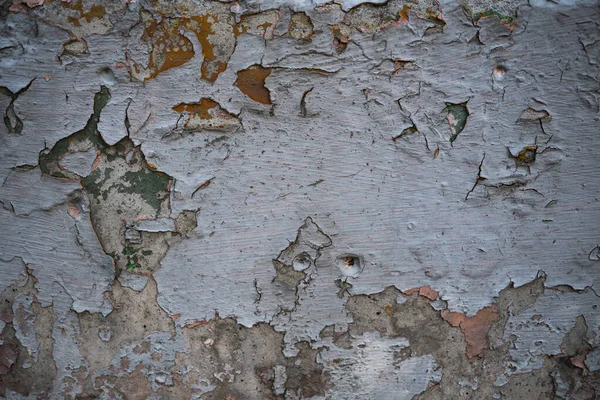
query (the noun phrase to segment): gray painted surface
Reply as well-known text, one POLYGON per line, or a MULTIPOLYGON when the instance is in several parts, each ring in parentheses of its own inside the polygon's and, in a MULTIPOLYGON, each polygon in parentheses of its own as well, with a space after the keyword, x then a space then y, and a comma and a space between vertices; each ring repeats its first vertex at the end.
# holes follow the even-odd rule
POLYGON ((6 2, 0 23, 0 101, 5 123, 0 125, 0 282, 3 295, 0 393, 8 398, 96 396, 102 398, 308 398, 357 399, 518 398, 533 391, 543 398, 593 398, 598 392, 600 244, 599 101, 600 8, 596 2, 403 2, 317 1, 35 2, 6 2), (261 79, 245 75, 247 70, 268 72, 261 79))

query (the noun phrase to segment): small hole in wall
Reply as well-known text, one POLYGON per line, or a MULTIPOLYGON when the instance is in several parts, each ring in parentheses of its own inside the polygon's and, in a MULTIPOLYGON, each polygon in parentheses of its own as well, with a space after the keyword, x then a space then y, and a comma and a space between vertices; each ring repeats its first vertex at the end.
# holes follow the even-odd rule
POLYGON ((106 85, 111 86, 117 83, 116 77, 115 76, 112 70, 108 67, 105 67, 98 70, 97 74, 103 84, 106 85))
POLYGON ((363 269, 363 263, 362 259, 358 255, 352 254, 347 254, 339 256, 336 260, 336 265, 343 275, 351 277, 358 277, 362 273, 363 269))
POLYGON ((502 78, 505 74, 506 74, 507 70, 503 65, 499 65, 494 68, 493 73, 494 77, 498 79, 502 78))
POLYGON ((292 262, 292 266, 295 271, 301 271, 305 270, 311 266, 312 260, 310 256, 305 252, 303 252, 295 256, 292 262))

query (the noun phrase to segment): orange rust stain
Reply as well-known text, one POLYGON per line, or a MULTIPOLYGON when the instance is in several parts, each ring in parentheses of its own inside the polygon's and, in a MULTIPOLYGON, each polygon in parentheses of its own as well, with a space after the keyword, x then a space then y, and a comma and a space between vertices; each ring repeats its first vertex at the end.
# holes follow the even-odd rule
POLYGON ((220 105, 216 102, 207 98, 203 98, 197 103, 181 103, 173 107, 173 110, 179 113, 184 113, 194 114, 205 120, 211 119, 214 117, 208 111, 219 106, 220 105))
POLYGON ((399 18, 398 22, 401 24, 404 24, 408 22, 409 20, 409 12, 411 9, 411 7, 407 4, 406 3, 398 14, 400 18, 399 18))
POLYGON ((78 27, 82 26, 81 25, 78 18, 72 17, 70 16, 66 19, 75 26, 78 27))
POLYGON ((244 22, 246 15, 243 15, 240 20, 240 22, 235 25, 234 24, 233 30, 234 28, 234 34, 236 38, 243 34, 248 32, 248 26, 245 25, 244 22))
POLYGON ((263 38, 267 36, 268 30, 274 25, 268 22, 266 22, 257 26, 263 29, 263 38))
POLYGON ((392 316, 391 315, 393 311, 393 308, 389 305, 386 305, 385 308, 386 313, 388 316, 392 316))
POLYGON ((92 5, 89 11, 85 12, 83 7, 82 0, 78 0, 75 2, 61 2, 62 7, 70 9, 79 12, 79 17, 68 16, 67 20, 75 26, 77 27, 81 26, 81 19, 83 18, 89 24, 94 18, 101 19, 106 15, 105 7, 102 5, 92 5))
POLYGON ((333 36, 333 42, 336 49, 339 53, 343 52, 346 48, 349 41, 349 36, 342 32, 342 28, 338 25, 329 25, 333 36))
POLYGON ((185 28, 193 32, 196 36, 202 48, 202 54, 204 58, 201 67, 201 78, 212 83, 218 78, 219 74, 225 71, 227 67, 227 62, 219 60, 214 51, 214 45, 209 39, 210 35, 215 34, 213 23, 218 21, 217 15, 205 14, 206 15, 194 16, 184 21, 185 28))
POLYGON ((90 23, 93 18, 97 18, 100 19, 104 17, 105 13, 105 7, 101 5, 93 5, 90 9, 90 11, 86 13, 82 14, 85 19, 87 23, 90 23))
POLYGON ((495 303, 491 306, 482 308, 473 317, 468 317, 462 313, 452 312, 445 310, 441 312, 442 318, 455 327, 460 327, 464 334, 467 345, 466 353, 468 358, 476 356, 482 356, 484 349, 488 347, 487 338, 487 334, 492 325, 498 317, 498 308, 495 303))
POLYGON ((170 318, 174 321, 178 319, 181 315, 182 314, 173 314, 175 315, 171 315, 170 318))
POLYGON ((185 27, 194 33, 202 46, 202 51, 203 57, 208 58, 211 60, 215 60, 214 48, 212 43, 208 39, 209 35, 214 34, 213 23, 217 21, 217 17, 207 14, 206 15, 194 16, 184 22, 185 27))
POLYGON ((279 18, 279 14, 270 10, 263 13, 255 14, 245 14, 240 17, 240 21, 233 26, 233 33, 236 38, 245 33, 255 34, 261 36, 265 39, 270 39, 273 35, 273 30, 279 18), (260 19, 264 21, 263 23, 259 23, 260 19))
POLYGON ((302 12, 293 14, 290 20, 288 27, 288 34, 296 39, 308 39, 313 36, 314 32, 313 33, 314 27, 310 18, 305 13, 302 12))
POLYGON ((537 145, 529 145, 531 146, 526 146, 524 147, 520 150, 515 158, 522 162, 526 163, 530 163, 534 161, 535 161, 535 157, 537 149, 537 145))
POLYGON ((271 104, 270 91, 265 86, 265 81, 271 72, 271 68, 265 68, 259 65, 255 65, 243 70, 237 72, 237 79, 234 84, 239 88, 241 92, 245 94, 253 100, 263 104, 271 104))
POLYGON ((438 297, 438 292, 432 289, 428 285, 420 288, 419 289, 419 295, 425 297, 430 300, 436 300, 438 297))
MULTIPOLYGON (((145 80, 151 79, 155 77, 160 73, 182 65, 192 59, 195 55, 192 42, 179 32, 179 22, 170 20, 165 18, 159 23, 152 19, 145 22, 145 29, 142 38, 146 41, 152 43, 152 49, 149 56, 148 67, 150 74, 145 80)), ((137 65, 135 69, 139 70, 137 65)))

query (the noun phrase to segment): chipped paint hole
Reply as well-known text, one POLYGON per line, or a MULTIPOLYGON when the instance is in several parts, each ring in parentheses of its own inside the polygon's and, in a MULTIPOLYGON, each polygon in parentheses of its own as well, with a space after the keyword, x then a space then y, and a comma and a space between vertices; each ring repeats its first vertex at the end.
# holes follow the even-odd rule
POLYGON ((356 255, 352 254, 348 254, 340 256, 336 260, 336 265, 343 275, 351 277, 358 277, 362 273, 363 269, 363 263, 360 257, 356 255))
POLYGON ((306 252, 303 252, 295 256, 292 262, 292 266, 295 271, 301 271, 305 270, 310 267, 312 263, 312 259, 311 258, 306 252))
POLYGON ((506 73, 507 71, 506 67, 503 66, 503 65, 499 65, 495 67, 494 68, 493 73, 494 77, 495 77, 498 79, 502 78, 506 73))
POLYGON ((129 243, 136 244, 141 242, 141 232, 133 228, 127 228, 124 232, 124 236, 127 242, 129 243))
POLYGON ((110 340, 112 336, 110 329, 111 328, 100 328, 98 333, 99 337, 102 341, 106 342, 110 341, 110 340))
POLYGON ((69 201, 67 208, 67 213, 73 218, 77 220, 79 220, 81 216, 81 215, 84 211, 83 205, 81 200, 79 197, 75 197, 69 201))
POLYGON ((520 149, 510 149, 511 156, 521 162, 526 163, 533 163, 536 159, 537 149, 537 145, 529 145, 531 146, 526 146, 520 149))
POLYGON ((271 72, 271 68, 265 68, 260 65, 254 65, 248 68, 237 72, 237 79, 233 84, 239 88, 239 90, 253 100, 260 103, 267 105, 271 104, 270 91, 265 85, 265 81, 271 72))
POLYGON ((112 70, 108 67, 105 67, 100 69, 97 73, 102 83, 103 84, 109 86, 115 85, 117 82, 116 78, 112 70))
POLYGON ((159 373, 155 375, 155 381, 159 384, 166 384, 167 380, 167 375, 164 373, 159 373))
POLYGON ((452 103, 446 102, 446 108, 448 115, 447 117, 449 122, 452 134, 450 138, 450 143, 453 143, 461 132, 464 130, 470 113, 467 107, 468 100, 462 103, 452 103))

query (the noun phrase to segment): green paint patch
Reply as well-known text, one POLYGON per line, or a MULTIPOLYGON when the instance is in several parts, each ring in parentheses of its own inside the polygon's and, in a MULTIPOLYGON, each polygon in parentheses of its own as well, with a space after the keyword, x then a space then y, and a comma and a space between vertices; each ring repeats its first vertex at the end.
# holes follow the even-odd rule
POLYGON ((77 145, 86 144, 93 146, 101 151, 105 149, 107 145, 97 131, 101 111, 106 105, 110 99, 110 92, 105 86, 101 86, 101 90, 94 95, 94 100, 93 113, 88 120, 85 127, 69 136, 58 141, 51 150, 44 149, 39 155, 39 163, 41 171, 45 174, 61 178, 78 179, 77 175, 61 169, 59 165, 60 159, 69 152, 77 150, 77 145))
POLYGON ((100 91, 94 95, 93 111, 84 128, 59 141, 50 149, 43 150, 39 155, 39 165, 44 174, 56 177, 79 180, 90 199, 90 209, 92 223, 107 254, 112 256, 117 266, 117 276, 120 271, 146 268, 146 262, 143 257, 148 257, 153 253, 149 250, 142 250, 121 241, 120 232, 109 225, 114 221, 122 220, 132 223, 138 215, 144 214, 152 218, 154 209, 156 216, 168 206, 171 179, 167 174, 154 170, 153 166, 149 165, 140 149, 127 136, 112 146, 106 143, 98 130, 101 113, 110 100, 110 92, 105 86, 101 86, 100 91), (63 169, 60 164, 64 156, 71 153, 84 151, 95 149, 98 155, 93 162, 91 173, 84 177, 63 169))
POLYGON ((448 120, 452 133, 450 139, 450 143, 452 143, 456 140, 458 136, 464 129, 466 125, 467 119, 470 113, 467 107, 468 101, 461 103, 446 103, 446 107, 448 114, 448 120))
POLYGON ((160 210, 161 205, 168 195, 168 190, 170 182, 170 177, 163 173, 147 169, 136 172, 132 171, 126 171, 122 179, 130 185, 119 184, 118 188, 121 193, 130 193, 140 195, 144 201, 156 210, 160 210))
MULTIPOLYGON (((86 146, 94 146, 101 154, 103 168, 96 168, 86 177, 81 179, 83 186, 88 193, 97 199, 108 200, 109 190, 106 186, 106 182, 114 173, 116 169, 105 165, 120 159, 125 160, 125 154, 134 147, 130 139, 125 138, 111 147, 107 144, 97 130, 101 112, 108 103, 111 97, 107 87, 101 86, 101 90, 94 95, 93 113, 88 120, 85 127, 69 136, 58 141, 50 151, 46 150, 41 152, 39 158, 39 164, 43 173, 57 177, 75 179, 79 179, 80 177, 68 171, 61 170, 59 162, 64 155, 77 150, 77 147, 86 146)), ((121 178, 125 183, 116 185, 118 190, 123 193, 137 193, 154 209, 159 210, 163 201, 167 198, 170 181, 170 177, 163 173, 151 170, 142 158, 142 171, 127 171, 121 178)))
POLYGON ((87 177, 83 178, 82 181, 83 186, 89 194, 96 198, 102 197, 103 201, 108 199, 108 192, 103 188, 103 184, 110 176, 113 170, 112 168, 107 168, 103 170, 96 169, 90 173, 87 177))

